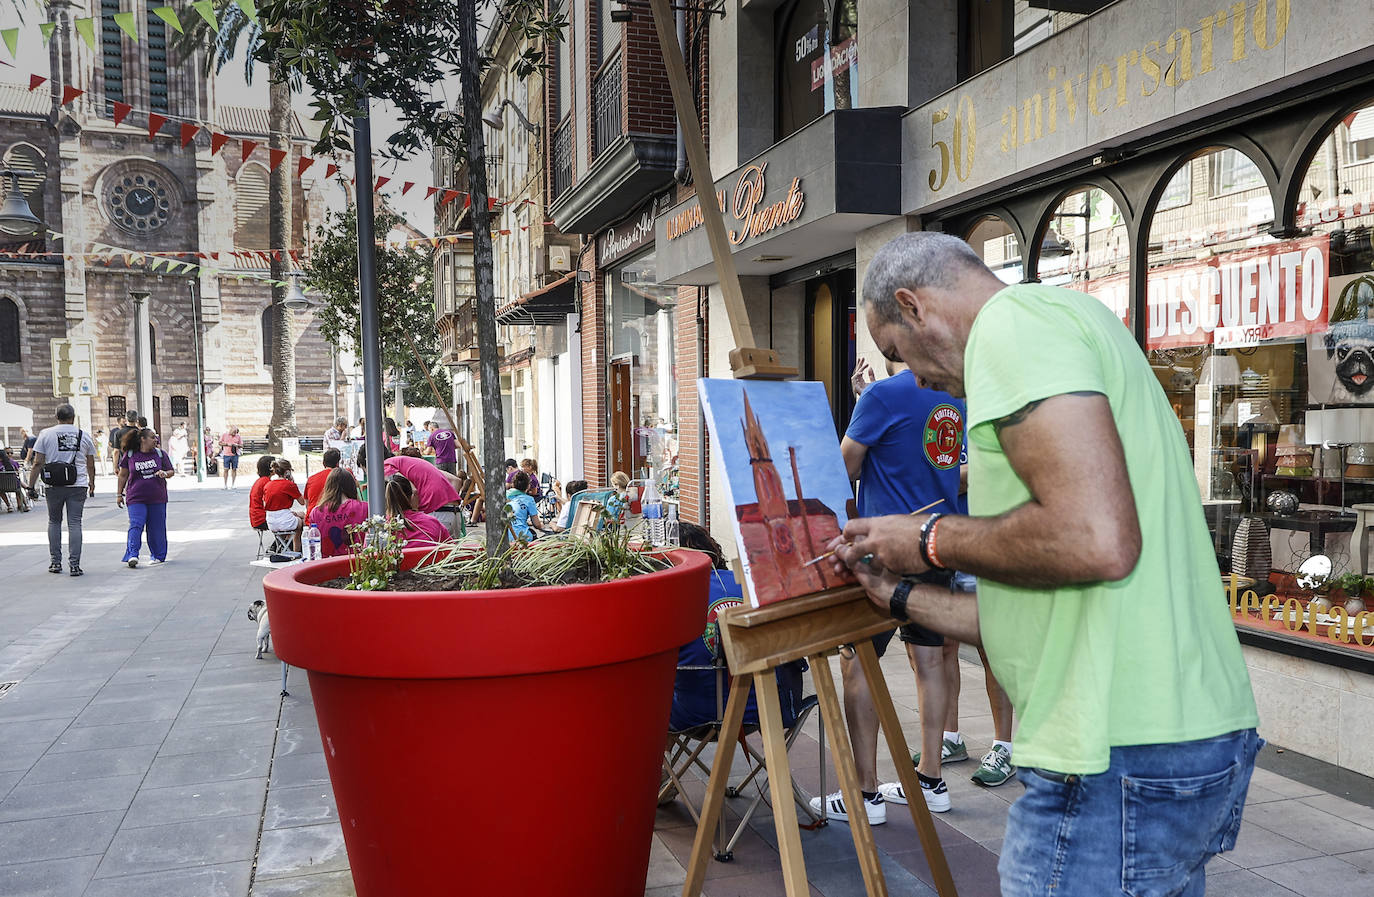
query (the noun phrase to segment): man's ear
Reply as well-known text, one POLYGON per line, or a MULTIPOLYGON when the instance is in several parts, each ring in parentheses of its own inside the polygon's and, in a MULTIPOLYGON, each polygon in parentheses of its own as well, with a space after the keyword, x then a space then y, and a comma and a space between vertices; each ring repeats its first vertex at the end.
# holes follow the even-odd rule
POLYGON ((894 296, 899 308, 910 315, 914 321, 918 322, 922 321, 925 310, 925 303, 923 298, 915 291, 905 288, 900 288, 895 291, 894 296))

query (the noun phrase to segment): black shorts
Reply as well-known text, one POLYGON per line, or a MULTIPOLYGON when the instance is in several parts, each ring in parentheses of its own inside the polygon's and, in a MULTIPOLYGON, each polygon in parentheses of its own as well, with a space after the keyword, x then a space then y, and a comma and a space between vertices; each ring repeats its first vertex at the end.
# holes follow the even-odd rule
POLYGON ((912 645, 931 647, 941 647, 944 643, 944 637, 940 634, 914 623, 909 623, 873 636, 872 640, 877 656, 882 658, 895 633, 899 635, 902 642, 912 645))

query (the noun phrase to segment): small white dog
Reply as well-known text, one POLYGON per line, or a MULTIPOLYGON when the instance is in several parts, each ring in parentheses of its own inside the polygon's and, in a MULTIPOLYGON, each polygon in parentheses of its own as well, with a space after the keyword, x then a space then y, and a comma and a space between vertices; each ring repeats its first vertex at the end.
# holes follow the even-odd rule
POLYGON ((251 605, 247 612, 248 619, 258 623, 256 642, 257 650, 256 659, 263 659, 264 653, 270 649, 270 637, 271 633, 267 607, 264 599, 257 599, 251 605))

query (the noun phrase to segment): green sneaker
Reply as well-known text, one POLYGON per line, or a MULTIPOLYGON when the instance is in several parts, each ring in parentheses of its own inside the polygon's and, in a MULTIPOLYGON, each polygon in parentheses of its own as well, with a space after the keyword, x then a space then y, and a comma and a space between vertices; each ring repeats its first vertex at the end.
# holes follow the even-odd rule
POLYGON ((1005 783, 1017 773, 1011 762, 1011 752, 1000 745, 994 745, 992 749, 984 756, 978 769, 971 777, 972 783, 985 787, 996 787, 1005 783))
MULTIPOLYGON (((955 742, 946 739, 942 741, 941 754, 941 765, 968 760, 969 758, 966 745, 963 741, 955 742)), ((913 765, 919 766, 921 754, 919 751, 912 754, 913 765)))

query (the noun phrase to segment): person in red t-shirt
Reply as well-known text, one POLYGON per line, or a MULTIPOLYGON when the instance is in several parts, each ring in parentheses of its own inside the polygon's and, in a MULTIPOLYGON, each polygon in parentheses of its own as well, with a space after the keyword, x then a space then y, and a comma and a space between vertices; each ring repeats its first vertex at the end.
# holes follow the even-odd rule
POLYGON ((263 504, 263 492, 271 477, 271 466, 275 458, 269 455, 264 455, 257 460, 257 470, 258 478, 250 489, 248 507, 250 526, 257 530, 267 530, 266 510, 263 504))
POLYGON ((293 532, 293 550, 301 551, 301 531, 303 515, 292 508, 296 503, 304 504, 304 498, 293 478, 292 464, 282 457, 271 464, 272 479, 266 484, 263 494, 263 505, 267 513, 267 523, 273 533, 293 532))
POLYGON ((320 496, 324 489, 329 474, 336 469, 341 461, 341 452, 335 448, 329 448, 324 452, 323 459, 324 468, 308 478, 304 492, 306 508, 306 519, 309 520, 311 512, 317 504, 320 496))

